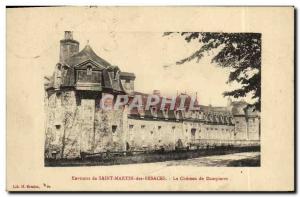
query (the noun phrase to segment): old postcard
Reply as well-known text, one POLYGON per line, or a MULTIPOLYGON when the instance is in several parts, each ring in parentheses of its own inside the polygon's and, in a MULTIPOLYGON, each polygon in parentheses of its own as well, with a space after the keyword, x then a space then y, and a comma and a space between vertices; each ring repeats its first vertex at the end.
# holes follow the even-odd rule
POLYGON ((7 191, 294 191, 294 7, 288 7, 24 7, 6 9, 7 23, 7 145, 7 191))

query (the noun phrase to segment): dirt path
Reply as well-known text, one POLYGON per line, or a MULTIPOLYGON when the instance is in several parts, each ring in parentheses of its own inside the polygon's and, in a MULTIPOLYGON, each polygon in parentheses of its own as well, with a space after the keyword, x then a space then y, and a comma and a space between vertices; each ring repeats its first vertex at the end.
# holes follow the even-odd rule
POLYGON ((184 165, 199 166, 214 166, 218 167, 231 166, 258 166, 260 158, 260 152, 244 152, 242 153, 237 153, 225 155, 212 156, 202 157, 184 160, 169 161, 163 162, 168 166, 184 165))

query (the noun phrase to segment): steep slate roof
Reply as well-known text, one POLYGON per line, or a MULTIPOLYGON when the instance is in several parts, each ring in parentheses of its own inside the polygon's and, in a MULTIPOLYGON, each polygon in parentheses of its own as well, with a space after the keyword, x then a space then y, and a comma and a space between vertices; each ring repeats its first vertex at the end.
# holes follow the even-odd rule
POLYGON ((120 72, 120 78, 125 79, 135 79, 136 77, 134 73, 124 72, 120 72))
POLYGON ((70 66, 74 66, 79 64, 88 60, 91 60, 102 66, 106 68, 113 66, 105 60, 98 56, 93 50, 90 46, 91 45, 86 45, 80 52, 75 54, 67 59, 67 60, 64 62, 70 66))
MULTIPOLYGON (((102 71, 102 82, 103 88, 110 89, 114 91, 123 92, 123 88, 121 83, 120 83, 119 79, 114 79, 110 76, 108 72, 110 71, 114 71, 116 75, 116 72, 120 69, 116 66, 114 66, 102 58, 97 55, 90 46, 91 45, 86 45, 81 51, 73 55, 66 60, 65 61, 64 65, 68 67, 67 72, 67 74, 63 77, 62 86, 74 86, 75 84, 75 70, 77 66, 88 61, 90 61, 94 63, 98 66, 99 66, 102 71)), ((127 73, 128 76, 131 73, 127 73)))
MULTIPOLYGON (((230 108, 226 107, 218 107, 199 105, 196 103, 197 106, 200 107, 200 111, 204 112, 204 117, 200 119, 203 120, 207 122, 214 123, 228 124, 229 123, 233 124, 230 118, 232 114, 231 113, 230 108)), ((175 111, 173 110, 168 110, 167 113, 167 117, 164 116, 162 111, 160 109, 161 102, 164 97, 160 96, 160 101, 156 106, 158 110, 157 113, 157 118, 159 119, 163 119, 176 120, 175 111)), ((145 107, 147 102, 147 96, 151 95, 139 92, 133 92, 132 96, 129 101, 129 105, 132 101, 132 99, 134 95, 141 95, 142 97, 142 102, 144 107, 145 107)), ((199 121, 199 118, 185 117, 183 116, 182 111, 179 111, 179 120, 194 120, 199 121)), ((130 111, 129 112, 129 117, 139 117, 139 112, 135 108, 130 111)), ((155 118, 152 114, 150 110, 145 110, 144 113, 144 118, 155 118)), ((186 100, 185 105, 186 109, 187 109, 191 100, 191 98, 188 94, 186 100)), ((180 104, 181 100, 179 96, 177 96, 175 106, 175 110, 180 104)), ((170 106, 166 105, 167 109, 170 106)))

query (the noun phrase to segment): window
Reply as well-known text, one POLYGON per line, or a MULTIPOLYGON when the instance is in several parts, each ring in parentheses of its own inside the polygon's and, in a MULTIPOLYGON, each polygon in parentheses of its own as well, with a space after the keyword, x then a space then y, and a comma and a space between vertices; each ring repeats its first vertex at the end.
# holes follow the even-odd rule
POLYGON ((141 128, 144 129, 145 127, 145 125, 141 125, 141 128))
POLYGON ((119 72, 121 71, 115 71, 114 80, 118 80, 119 78, 119 72))
POLYGON ((153 135, 153 131, 150 131, 150 134, 153 135))
POLYGON ((135 125, 129 125, 129 129, 132 129, 134 126, 135 125))
POLYGON ((63 76, 66 76, 67 75, 68 67, 69 66, 64 65, 63 68, 63 76))
POLYGON ((115 133, 117 128, 117 125, 112 125, 112 132, 115 133))
POLYGON ((130 85, 130 80, 128 80, 126 79, 124 84, 124 88, 127 90, 129 90, 131 88, 130 85))
POLYGON ((89 66, 87 68, 87 75, 90 75, 88 76, 92 75, 92 68, 93 67, 89 66))
POLYGON ((161 129, 161 126, 158 126, 158 129, 161 129))

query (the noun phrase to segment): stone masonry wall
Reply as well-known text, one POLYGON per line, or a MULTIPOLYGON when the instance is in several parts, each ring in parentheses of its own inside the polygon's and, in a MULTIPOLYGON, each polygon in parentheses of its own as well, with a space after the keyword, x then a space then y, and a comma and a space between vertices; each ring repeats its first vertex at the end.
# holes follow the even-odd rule
POLYGON ((75 91, 67 91, 65 92, 58 92, 51 94, 48 98, 48 106, 46 107, 47 113, 46 129, 45 150, 46 157, 54 157, 58 158, 73 157, 78 155, 80 147, 78 142, 80 139, 79 135, 80 117, 79 110, 76 105, 75 91))
POLYGON ((51 94, 47 99, 47 105, 45 106, 47 113, 46 128, 45 151, 45 158, 75 158, 80 157, 80 152, 91 153, 106 151, 119 151, 124 150, 125 147, 123 134, 123 111, 122 109, 114 111, 103 111, 95 106, 95 99, 81 99, 80 105, 77 105, 76 100, 76 95, 75 91, 63 91, 65 92, 51 94))
POLYGON ((185 147, 202 142, 215 144, 227 140, 259 140, 259 118, 250 118, 247 122, 245 117, 235 117, 235 126, 229 125, 214 125, 188 121, 178 121, 150 120, 127 118, 128 113, 125 108, 117 110, 104 111, 98 107, 96 99, 83 99, 79 102, 75 91, 70 90, 61 92, 55 92, 48 95, 45 102, 45 109, 47 113, 46 125, 45 154, 45 158, 75 158, 80 157, 80 152, 91 153, 96 153, 108 151, 143 150, 156 150, 162 148, 166 150, 173 150, 177 147, 185 147))
POLYGON ((248 118, 248 136, 249 140, 258 140, 260 139, 259 126, 260 128, 259 122, 259 118, 257 117, 250 117, 252 118, 248 118))
POLYGON ((245 117, 243 116, 239 117, 235 117, 234 120, 235 118, 235 139, 238 140, 246 140, 248 139, 247 126, 247 122, 245 117))

